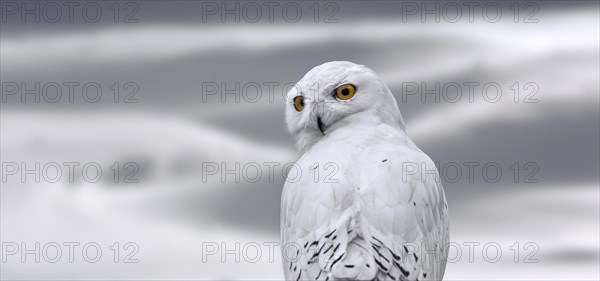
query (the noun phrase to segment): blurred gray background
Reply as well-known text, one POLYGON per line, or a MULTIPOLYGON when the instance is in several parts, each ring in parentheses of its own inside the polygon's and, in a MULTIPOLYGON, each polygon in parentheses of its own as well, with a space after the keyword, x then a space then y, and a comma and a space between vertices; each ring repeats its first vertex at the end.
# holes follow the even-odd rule
MULTIPOLYGON (((451 240, 461 246, 462 256, 447 266, 446 280, 599 280, 599 59, 599 5, 597 1, 476 2, 471 19, 466 3, 369 1, 327 2, 229 2, 187 1, 77 2, 71 20, 64 2, 2 2, 0 30, 1 132, 2 187, 0 193, 2 256, 1 279, 282 279, 279 247, 272 254, 264 243, 279 242, 279 201, 285 173, 281 166, 298 158, 284 123, 285 84, 296 82, 312 67, 331 60, 348 60, 369 66, 385 80, 397 99, 411 137, 441 168, 450 210, 451 240), (41 248, 52 243, 78 242, 73 262, 69 262, 66 246, 58 262, 34 261, 33 253, 21 262, 22 244, 31 251, 39 241, 41 248), (258 163, 263 169, 259 181, 235 180, 234 175, 208 175, 203 163, 224 163, 229 170, 239 164, 258 163), (479 83, 470 101, 466 86, 457 102, 413 91, 410 85, 435 89, 435 82, 444 85, 479 83), (61 179, 54 183, 17 172, 10 172, 11 162, 29 169, 55 162, 63 166, 61 179), (104 251, 99 262, 91 263, 82 258, 81 247, 93 241, 104 251), (81 167, 87 163, 98 163, 102 169, 101 181, 93 183, 82 177, 81 167), (90 82, 100 86, 103 95, 94 103, 83 100, 82 87, 90 82), (487 243, 498 243, 503 255, 494 263, 481 250, 487 243), (123 263, 127 242, 138 244, 137 263, 123 263), (483 84, 499 85, 503 95, 494 103, 485 97, 495 97, 493 87, 484 98, 483 84), (502 171, 497 181, 482 173, 487 162, 502 171), (137 169, 133 176, 139 183, 124 183, 130 161, 137 169), (71 181, 64 162, 80 162, 71 181), (478 242, 471 262, 465 243, 478 242), (71 102, 65 83, 78 83, 71 102), (120 255, 115 263, 111 244, 120 243, 120 255), (54 84, 61 86, 62 98, 48 103, 55 95, 54 84), (278 163, 270 180, 265 162, 278 163), (206 244, 217 245, 217 254, 207 255, 206 244), (421 13, 438 5, 438 22, 433 14, 421 13), (40 102, 35 102, 35 83, 40 83, 40 102), (244 247, 258 243, 261 254, 257 260, 255 249, 244 247), (468 175, 470 162, 476 162, 472 181, 468 175), (236 253, 222 259, 223 246, 236 253), (237 8, 238 19, 222 10, 237 8), (18 245, 20 251, 13 255, 8 245, 18 245), (115 82, 119 91, 118 103, 114 101, 115 82), (271 23, 267 5, 274 5, 271 23), (260 18, 254 11, 255 6, 262 7, 260 18), (461 7, 462 16, 457 17, 455 6, 461 7), (272 99, 266 85, 273 85, 272 99), (455 180, 457 165, 462 174, 455 180), (217 93, 206 85, 217 85, 217 93)), ((454 98, 456 89, 448 86, 447 97, 454 98)))

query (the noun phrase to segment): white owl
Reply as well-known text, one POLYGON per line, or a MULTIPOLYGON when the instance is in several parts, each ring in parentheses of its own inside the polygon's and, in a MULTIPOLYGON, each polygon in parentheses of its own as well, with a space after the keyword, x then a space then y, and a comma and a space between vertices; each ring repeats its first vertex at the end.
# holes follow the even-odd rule
POLYGON ((416 146, 405 133, 404 124, 395 99, 383 81, 369 68, 349 62, 334 61, 323 64, 312 69, 289 91, 286 112, 287 127, 295 139, 296 146, 303 155, 290 170, 282 193, 281 212, 281 230, 284 273, 287 280, 441 280, 445 271, 449 234, 448 209, 443 189, 434 162, 416 146))

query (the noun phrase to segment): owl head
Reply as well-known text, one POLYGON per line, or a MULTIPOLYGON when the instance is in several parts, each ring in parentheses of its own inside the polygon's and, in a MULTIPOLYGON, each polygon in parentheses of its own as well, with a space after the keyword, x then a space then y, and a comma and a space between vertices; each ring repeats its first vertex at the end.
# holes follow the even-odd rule
POLYGON ((286 104, 286 121, 289 132, 294 136, 297 148, 303 153, 320 140, 342 128, 357 125, 369 126, 383 123, 404 130, 404 123, 395 99, 386 85, 373 71, 365 66, 345 61, 332 61, 315 67, 311 70, 287 93, 286 104))

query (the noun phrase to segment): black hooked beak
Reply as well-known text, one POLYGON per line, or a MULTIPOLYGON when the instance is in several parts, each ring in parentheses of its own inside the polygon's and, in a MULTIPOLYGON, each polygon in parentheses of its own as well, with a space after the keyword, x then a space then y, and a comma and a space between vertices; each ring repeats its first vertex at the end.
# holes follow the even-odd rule
POLYGON ((324 132, 324 125, 320 117, 321 116, 317 116, 317 124, 320 131, 323 135, 325 135, 324 132))
POLYGON ((316 110, 314 114, 316 115, 317 125, 322 135, 326 135, 325 134, 326 127, 321 118, 321 113, 323 109, 323 104, 322 102, 318 102, 316 108, 315 108, 316 110))

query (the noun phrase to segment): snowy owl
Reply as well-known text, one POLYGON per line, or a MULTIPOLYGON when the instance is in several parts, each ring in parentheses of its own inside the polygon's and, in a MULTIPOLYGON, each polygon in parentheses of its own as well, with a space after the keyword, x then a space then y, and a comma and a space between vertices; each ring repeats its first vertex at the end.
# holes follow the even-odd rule
POLYGON ((349 62, 334 61, 323 64, 312 69, 288 92, 286 110, 287 126, 302 156, 290 170, 282 193, 281 212, 282 259, 286 280, 441 280, 445 271, 449 233, 448 210, 445 197, 434 162, 413 143, 404 131, 404 123, 395 99, 383 81, 369 68, 349 62))

